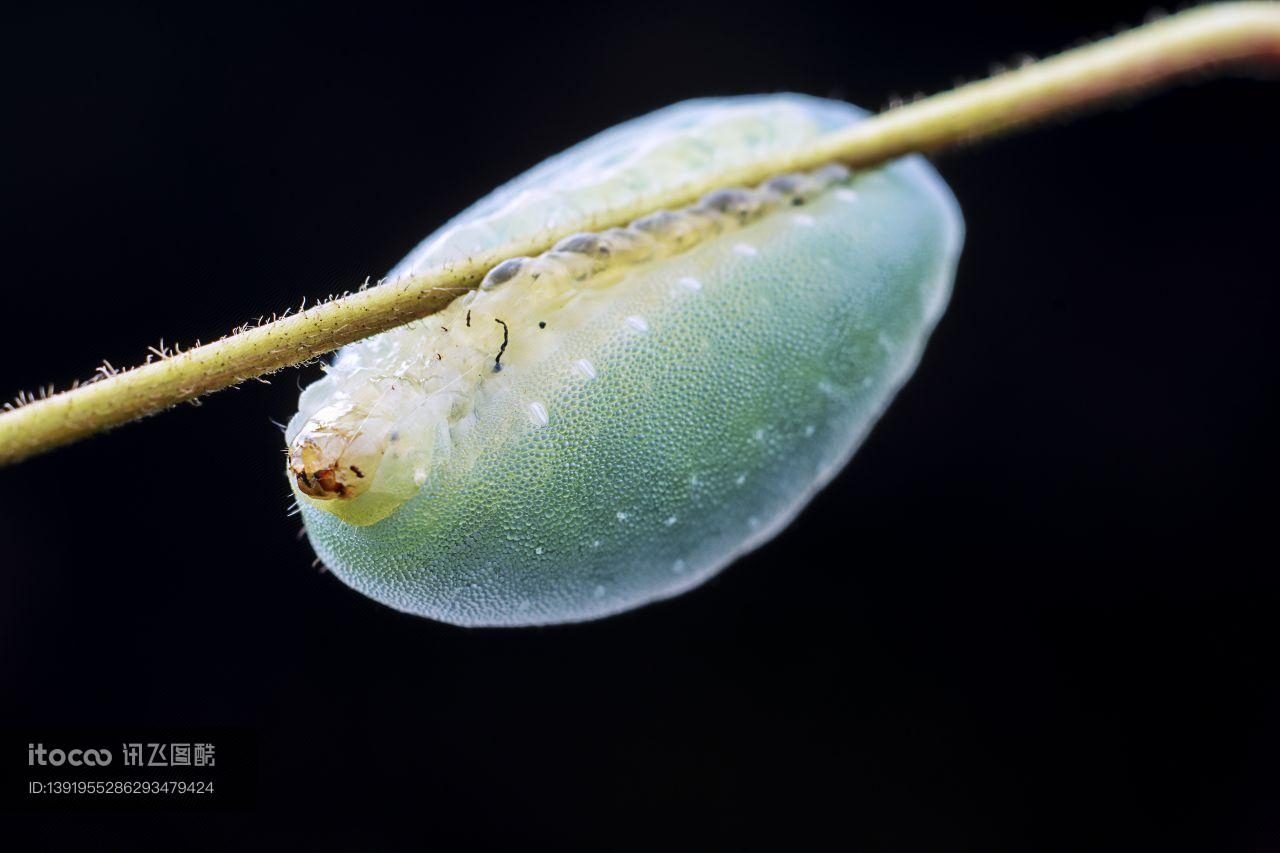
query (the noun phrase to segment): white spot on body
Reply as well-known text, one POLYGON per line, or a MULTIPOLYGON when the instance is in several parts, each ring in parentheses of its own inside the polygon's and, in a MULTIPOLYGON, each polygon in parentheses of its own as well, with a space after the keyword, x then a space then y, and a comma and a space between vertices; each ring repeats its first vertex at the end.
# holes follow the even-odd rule
POLYGON ((664 520, 664 525, 669 527, 674 525, 678 520, 677 516, 673 515, 664 520))
POLYGON ((699 292, 702 288, 702 284, 698 279, 691 277, 682 277, 676 282, 680 287, 691 292, 699 292))
POLYGON ((813 227, 816 223, 816 219, 812 216, 808 214, 797 214, 792 217, 794 224, 803 227, 813 227))
POLYGON ((813 425, 809 425, 805 427, 804 432, 805 437, 812 437, 816 431, 816 427, 813 425))
POLYGON ((896 347, 896 345, 892 339, 884 332, 880 332, 877 337, 877 340, 882 349, 883 349, 887 352, 892 352, 896 347))
POLYGON ((616 517, 619 522, 626 522, 629 518, 628 513, 621 511, 616 512, 616 517))
POLYGON ((634 330, 638 332, 645 333, 649 332, 649 326, 647 322, 642 316, 636 315, 631 315, 626 318, 625 322, 634 330))
POLYGON ((543 547, 537 547, 534 552, 538 555, 543 555, 544 551, 543 547))
POLYGON ((847 203, 851 203, 857 201, 859 197, 857 191, 847 188, 838 188, 835 193, 836 198, 841 201, 847 203))
POLYGON ((746 474, 739 474, 735 479, 735 484, 739 486, 744 484, 746 480, 746 474))
POLYGON ((593 592, 593 596, 598 599, 603 597, 606 591, 604 585, 597 585, 593 592))
POLYGON ((534 402, 529 405, 530 417, 536 426, 544 426, 548 424, 549 420, 549 415, 544 405, 539 402, 534 402))
POLYGON ((414 484, 420 487, 425 484, 428 475, 424 469, 419 468, 414 470, 413 477, 414 484))
POLYGON ((746 243, 737 243, 732 250, 741 255, 748 257, 753 257, 758 255, 758 249, 753 245, 746 243))
POLYGON ((678 559, 673 562, 672 567, 672 571, 675 573, 682 573, 685 568, 685 563, 682 559, 678 559))
POLYGON ((588 359, 579 359, 574 364, 576 370, 588 379, 593 379, 597 377, 597 372, 593 364, 588 359))

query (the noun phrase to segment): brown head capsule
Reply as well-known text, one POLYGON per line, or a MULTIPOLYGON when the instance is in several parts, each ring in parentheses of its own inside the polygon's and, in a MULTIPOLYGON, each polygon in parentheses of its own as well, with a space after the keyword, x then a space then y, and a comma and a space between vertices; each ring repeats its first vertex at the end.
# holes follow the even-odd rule
POLYGON ((379 430, 368 431, 368 418, 357 416, 354 406, 338 404, 319 410, 295 437, 289 446, 289 469, 302 493, 319 500, 352 500, 369 488, 385 451, 386 441, 379 430))

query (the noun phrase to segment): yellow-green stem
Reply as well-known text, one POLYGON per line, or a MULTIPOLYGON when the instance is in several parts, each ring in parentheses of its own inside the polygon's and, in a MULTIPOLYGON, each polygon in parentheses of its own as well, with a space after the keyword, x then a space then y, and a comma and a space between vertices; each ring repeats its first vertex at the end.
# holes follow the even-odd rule
POLYGON ((836 160, 858 167, 871 166, 908 153, 934 151, 960 142, 1003 134, 1048 118, 1128 97, 1169 84, 1191 73, 1237 68, 1246 63, 1280 64, 1280 3, 1256 2, 1200 7, 1009 72, 891 110, 783 156, 762 158, 744 167, 723 170, 699 182, 622 207, 595 211, 563 226, 417 276, 359 291, 282 318, 0 414, 0 465, 11 463, 211 392, 315 357, 341 346, 436 312, 461 292, 475 287, 491 267, 510 257, 538 254, 571 233, 617 226, 654 211, 689 204, 713 188, 755 184, 777 173, 812 168, 836 160))

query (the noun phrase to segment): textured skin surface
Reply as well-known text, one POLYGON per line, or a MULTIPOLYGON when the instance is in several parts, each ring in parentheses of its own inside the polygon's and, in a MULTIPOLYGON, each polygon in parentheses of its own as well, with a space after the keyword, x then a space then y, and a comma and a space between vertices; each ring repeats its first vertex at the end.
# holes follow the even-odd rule
MULTIPOLYGON (((914 368, 930 331, 945 307, 962 240, 962 219, 947 188, 923 160, 908 159, 857 177, 806 204, 712 239, 683 254, 634 268, 592 299, 582 321, 560 334, 551 353, 501 374, 504 391, 476 404, 474 425, 416 494, 381 522, 358 527, 300 498, 307 530, 319 556, 343 582, 391 607, 462 625, 530 625, 598 618, 688 590, 778 532, 845 463, 914 368)), ((863 115, 848 105, 793 96, 725 100, 782 116, 808 114, 808 127, 782 129, 776 137, 811 134, 863 115)), ((631 149, 663 123, 715 108, 724 101, 698 101, 624 125, 576 148, 596 157, 602 149, 631 149)), ((540 183, 536 173, 495 194, 502 203, 482 202, 450 225, 499 209, 540 183)), ((545 180, 554 182, 572 151, 554 160, 545 180)), ((483 227, 497 240, 513 220, 483 227)), ((432 245, 429 239, 402 267, 432 245)))

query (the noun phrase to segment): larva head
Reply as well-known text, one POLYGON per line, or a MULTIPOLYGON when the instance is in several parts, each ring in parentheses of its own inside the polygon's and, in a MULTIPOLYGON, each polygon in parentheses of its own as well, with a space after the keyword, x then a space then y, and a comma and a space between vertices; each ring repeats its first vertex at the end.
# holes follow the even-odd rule
MULTIPOLYGON (((515 625, 575 621, 608 615, 690 589, 777 533, 843 465, 912 370, 946 302, 961 242, 962 222, 948 190, 924 162, 911 158, 854 177, 839 166, 775 178, 758 187, 717 191, 688 208, 651 214, 621 229, 566 238, 544 255, 502 263, 481 286, 435 316, 345 348, 325 378, 306 389, 289 429, 290 472, 311 540, 321 558, 343 582, 396 608, 463 625, 515 625)), ((689 102, 613 129, 543 164, 471 208, 410 254, 390 278, 492 247, 586 210, 606 209, 768 151, 777 153, 860 119, 862 112, 845 104, 783 95, 689 102)))
POLYGON ((289 469, 300 492, 315 500, 353 500, 367 491, 380 465, 385 449, 387 430, 366 430, 367 420, 358 416, 350 403, 339 403, 325 407, 311 417, 289 445, 289 469))

